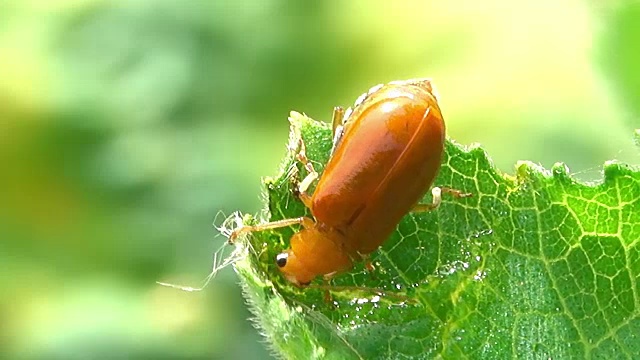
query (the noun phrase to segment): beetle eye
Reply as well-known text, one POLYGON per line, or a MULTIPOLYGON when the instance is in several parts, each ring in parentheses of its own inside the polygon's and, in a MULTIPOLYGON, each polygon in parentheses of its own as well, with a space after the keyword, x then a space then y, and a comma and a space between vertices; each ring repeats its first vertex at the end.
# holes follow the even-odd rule
POLYGON ((276 264, 281 268, 285 266, 287 262, 288 254, 286 253, 281 253, 276 256, 276 264))

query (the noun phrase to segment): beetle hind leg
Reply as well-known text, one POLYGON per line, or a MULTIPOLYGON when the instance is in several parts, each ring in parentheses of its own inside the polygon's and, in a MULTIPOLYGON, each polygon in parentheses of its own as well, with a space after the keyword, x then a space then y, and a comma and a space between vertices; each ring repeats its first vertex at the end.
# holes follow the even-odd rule
POLYGON ((442 199, 442 193, 446 193, 451 195, 456 198, 460 198, 471 197, 473 193, 463 193, 462 191, 446 187, 433 187, 432 190, 432 197, 433 199, 431 204, 417 204, 412 208, 411 212, 426 212, 431 211, 437 209, 441 205, 442 199))
POLYGON ((370 254, 362 254, 358 252, 357 255, 358 253, 359 260, 364 262, 364 267, 368 274, 374 279, 376 278, 376 274, 375 273, 376 269, 371 259, 370 254))
POLYGON ((464 198, 473 196, 473 194, 471 193, 465 193, 460 190, 455 189, 447 187, 440 187, 442 193, 446 193, 451 195, 456 198, 464 198))

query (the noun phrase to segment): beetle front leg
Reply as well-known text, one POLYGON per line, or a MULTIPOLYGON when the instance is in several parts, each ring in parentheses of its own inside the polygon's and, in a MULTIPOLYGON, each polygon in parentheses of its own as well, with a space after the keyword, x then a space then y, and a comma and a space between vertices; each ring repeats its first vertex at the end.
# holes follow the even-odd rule
POLYGON ((318 175, 309 159, 307 158, 306 151, 306 147, 302 138, 300 138, 299 143, 299 149, 296 155, 296 159, 302 164, 307 171, 307 176, 301 181, 294 184, 294 195, 298 197, 305 205, 306 207, 311 208, 311 196, 307 192, 312 183, 317 179, 319 175, 318 175))
POLYGON ((234 230, 229 236, 228 241, 231 245, 240 235, 253 232, 274 229, 291 226, 292 225, 302 225, 305 229, 309 229, 315 225, 315 221, 310 218, 306 217, 298 217, 300 218, 286 219, 272 222, 250 226, 243 226, 234 230))
MULTIPOLYGON (((300 138, 298 147, 299 149, 296 158, 300 163, 302 163, 308 174, 302 181, 298 182, 294 191, 295 195, 309 208, 311 207, 311 197, 307 192, 307 191, 313 182, 318 179, 319 175, 316 171, 306 155, 306 147, 302 138, 300 138)), ((332 130, 334 147, 342 135, 342 123, 345 112, 343 108, 338 106, 339 107, 334 107, 332 118, 332 130)))
POLYGON ((417 204, 412 208, 411 212, 426 212, 431 211, 437 209, 441 205, 442 199, 442 193, 447 193, 457 198, 463 198, 472 196, 472 193, 463 193, 462 191, 446 187, 434 187, 432 190, 432 197, 433 199, 431 204, 417 204))

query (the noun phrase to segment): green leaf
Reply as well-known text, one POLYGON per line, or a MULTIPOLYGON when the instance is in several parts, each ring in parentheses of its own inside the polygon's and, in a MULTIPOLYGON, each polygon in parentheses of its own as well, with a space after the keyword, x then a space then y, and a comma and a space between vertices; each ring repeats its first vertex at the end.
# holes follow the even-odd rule
MULTIPOLYGON (((467 149, 447 141, 443 165, 435 184, 473 193, 473 197, 461 199, 447 197, 435 212, 405 215, 397 230, 371 258, 378 269, 371 275, 361 265, 333 279, 334 286, 352 286, 351 290, 332 290, 334 305, 324 301, 322 289, 299 289, 289 284, 281 275, 274 262, 275 255, 287 246, 294 228, 255 232, 236 245, 248 254, 234 265, 242 280, 246 295, 259 325, 276 351, 287 359, 393 359, 452 358, 501 359, 513 357, 538 358, 640 358, 640 303, 638 289, 640 274, 640 171, 614 162, 605 164, 603 183, 587 185, 572 180, 565 165, 556 164, 550 172, 529 162, 517 163, 515 178, 497 172, 482 149, 475 147, 467 149), (384 289, 386 293, 379 297, 374 289, 384 289)), ((245 222, 263 222, 309 214, 302 204, 291 195, 291 168, 298 165, 290 151, 284 160, 279 177, 264 180, 267 210, 261 219, 245 218, 245 222)), ((331 131, 326 125, 292 112, 292 145, 301 134, 307 146, 307 154, 319 171, 326 162, 331 146, 331 131)))

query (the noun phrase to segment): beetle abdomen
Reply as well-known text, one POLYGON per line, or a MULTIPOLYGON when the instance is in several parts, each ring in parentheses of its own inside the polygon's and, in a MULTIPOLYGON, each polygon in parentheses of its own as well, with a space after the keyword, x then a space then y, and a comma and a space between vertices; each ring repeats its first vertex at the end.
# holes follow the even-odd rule
POLYGON ((381 182, 376 190, 369 195, 364 207, 350 225, 350 242, 360 254, 367 254, 377 249, 393 232, 404 215, 410 212, 411 208, 416 205, 432 185, 440 166, 444 142, 444 124, 438 108, 430 107, 421 122, 414 137, 389 171, 387 177, 381 182))

